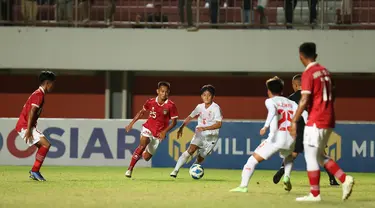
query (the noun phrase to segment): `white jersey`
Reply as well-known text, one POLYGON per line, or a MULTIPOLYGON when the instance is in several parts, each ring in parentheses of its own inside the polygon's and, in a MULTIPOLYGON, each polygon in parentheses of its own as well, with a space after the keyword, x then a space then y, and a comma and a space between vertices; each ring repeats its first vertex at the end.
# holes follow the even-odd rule
MULTIPOLYGON (((292 119, 294 116, 298 107, 298 106, 295 102, 284 97, 279 96, 275 96, 271 98, 269 98, 264 102, 268 110, 267 120, 264 126, 270 128, 270 132, 267 140, 272 143, 277 147, 283 149, 289 149, 294 142, 295 141, 290 134, 289 130, 290 128, 292 119)), ((307 113, 305 110, 302 115, 306 123, 307 117, 307 113)))
MULTIPOLYGON (((195 109, 191 112, 190 117, 194 118, 195 117, 199 115, 198 119, 198 123, 196 127, 206 127, 214 125, 217 121, 222 121, 223 117, 219 105, 214 102, 207 108, 206 108, 204 103, 198 104, 195 109)), ((214 129, 216 130, 209 130, 202 132, 203 134, 208 135, 218 135, 219 133, 219 129, 214 129)))

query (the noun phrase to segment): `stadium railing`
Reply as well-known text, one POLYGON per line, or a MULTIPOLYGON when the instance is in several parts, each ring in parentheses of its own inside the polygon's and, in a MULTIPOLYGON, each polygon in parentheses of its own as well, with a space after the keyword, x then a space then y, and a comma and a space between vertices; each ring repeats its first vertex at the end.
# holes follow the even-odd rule
MULTIPOLYGON (((166 27, 171 28, 178 28, 183 26, 180 22, 178 3, 179 0, 161 0, 157 1, 151 0, 35 0, 0 0, 0 25, 22 25, 45 26, 72 27, 99 27, 154 28, 166 27), (164 22, 148 21, 146 16, 158 11, 157 5, 162 5, 161 14, 168 17, 168 21, 164 22)), ((211 20, 210 8, 205 0, 192 0, 193 23, 200 28, 220 28, 224 29, 237 28, 285 28, 284 4, 284 0, 269 0, 267 7, 265 11, 268 20, 266 25, 260 24, 259 17, 256 11, 257 5, 257 0, 219 0, 206 0, 211 2, 211 9, 215 1, 218 7, 217 18, 217 23, 212 25, 211 20), (251 19, 246 23, 246 15, 251 19), (250 6, 249 10, 243 9, 250 6)), ((300 29, 306 28, 327 29, 333 28, 336 29, 375 29, 375 0, 317 0, 317 19, 316 24, 310 24, 309 21, 310 12, 309 5, 310 0, 298 0, 294 13, 293 27, 300 29)))

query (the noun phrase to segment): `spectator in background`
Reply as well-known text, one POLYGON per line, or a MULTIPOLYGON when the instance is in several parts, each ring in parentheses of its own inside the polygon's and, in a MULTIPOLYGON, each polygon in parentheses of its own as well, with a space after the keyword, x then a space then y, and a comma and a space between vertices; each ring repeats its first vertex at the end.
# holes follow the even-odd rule
MULTIPOLYGON (((162 13, 162 6, 161 4, 157 4, 153 5, 154 4, 149 4, 145 7, 154 8, 155 8, 155 12, 153 12, 147 15, 146 18, 142 18, 142 16, 138 14, 136 18, 136 25, 133 26, 133 28, 145 28, 145 26, 140 25, 140 23, 145 21, 145 19, 150 23, 168 23, 168 16, 162 13)), ((147 28, 166 28, 166 26, 164 25, 151 25, 153 24, 149 25, 148 24, 147 28)))
POLYGON ((265 9, 268 3, 268 0, 258 0, 257 11, 259 15, 260 19, 260 24, 262 25, 266 25, 267 23, 267 18, 265 14, 265 9))
POLYGON ((307 1, 309 2, 310 18, 310 24, 312 25, 316 25, 317 23, 317 19, 316 21, 317 17, 317 4, 318 0, 311 0, 307 1))
POLYGON ((341 11, 339 8, 336 12, 337 20, 337 24, 351 24, 352 22, 352 0, 342 0, 341 3, 341 11))
MULTIPOLYGON (((5 21, 13 21, 13 5, 14 1, 12 0, 0 0, 0 20, 5 21)), ((7 23, 8 25, 10 24, 8 23, 7 23)))
POLYGON ((86 22, 90 21, 90 17, 91 9, 92 0, 79 0, 80 2, 79 7, 80 11, 79 15, 80 13, 80 20, 84 23, 88 23, 86 22))
POLYGON ((181 23, 182 24, 186 23, 185 22, 185 5, 186 3, 187 20, 188 26, 187 30, 192 31, 194 31, 198 29, 193 25, 192 8, 192 0, 178 0, 179 15, 181 23))
POLYGON ((22 0, 21 5, 22 14, 25 22, 31 22, 35 23, 37 15, 38 9, 37 3, 36 0, 22 0))
MULTIPOLYGON (((292 29, 293 27, 292 25, 293 21, 294 11, 297 4, 297 0, 285 0, 285 8, 284 6, 285 11, 285 15, 286 25, 287 29, 292 29)), ((317 3, 318 0, 308 0, 308 4, 310 13, 309 20, 311 25, 316 25, 317 11, 316 9, 317 3)))
POLYGON ((287 29, 291 29, 294 27, 292 27, 294 12, 297 2, 297 0, 285 0, 285 5, 284 3, 286 25, 287 29))
POLYGON ((111 25, 114 20, 114 16, 116 9, 116 0, 106 0, 108 5, 107 4, 106 13, 106 23, 108 26, 111 25))
POLYGON ((65 21, 72 22, 73 18, 73 0, 57 0, 56 3, 57 20, 58 22, 62 21, 65 21))
POLYGON ((252 23, 253 19, 252 4, 252 0, 243 0, 243 6, 242 4, 243 12, 243 21, 245 24, 249 24, 252 23))
POLYGON ((219 9, 220 0, 210 0, 209 8, 210 10, 210 15, 211 23, 213 24, 217 24, 217 21, 219 9))

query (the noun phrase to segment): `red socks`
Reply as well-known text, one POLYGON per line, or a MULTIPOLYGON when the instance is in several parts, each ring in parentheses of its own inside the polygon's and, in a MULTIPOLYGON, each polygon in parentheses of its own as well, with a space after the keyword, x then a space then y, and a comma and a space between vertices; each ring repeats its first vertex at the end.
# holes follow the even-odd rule
POLYGON ((338 164, 331 159, 330 159, 325 163, 324 167, 333 175, 341 181, 341 183, 344 183, 346 178, 346 175, 338 165, 338 164))
POLYGON ((318 196, 320 193, 320 189, 319 185, 320 179, 320 170, 315 170, 317 171, 307 171, 310 184, 310 189, 311 195, 312 193, 314 197, 318 196))
POLYGON ((43 146, 40 146, 40 147, 37 152, 36 155, 36 159, 32 168, 32 172, 39 172, 40 169, 49 150, 50 149, 43 146))
POLYGON ((134 152, 129 166, 130 167, 127 169, 132 171, 135 165, 138 161, 139 160, 142 158, 142 153, 144 152, 145 148, 144 146, 138 146, 136 150, 134 152))

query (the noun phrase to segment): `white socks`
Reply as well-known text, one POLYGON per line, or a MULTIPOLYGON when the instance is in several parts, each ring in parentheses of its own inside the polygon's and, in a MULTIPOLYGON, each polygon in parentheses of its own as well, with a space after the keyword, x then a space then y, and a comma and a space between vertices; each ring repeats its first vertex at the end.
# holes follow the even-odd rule
POLYGON ((244 165, 242 173, 242 179, 240 187, 247 187, 249 183, 249 181, 251 177, 252 176, 256 166, 258 163, 258 162, 252 155, 248 160, 246 164, 244 165))
POLYGON ((291 155, 289 156, 288 157, 284 159, 284 171, 285 169, 284 178, 285 176, 289 178, 290 178, 291 173, 293 166, 293 162, 294 160, 292 156, 291 155))
POLYGON ((176 165, 174 169, 175 171, 179 171, 179 170, 187 161, 191 155, 186 151, 179 157, 179 158, 176 165))

